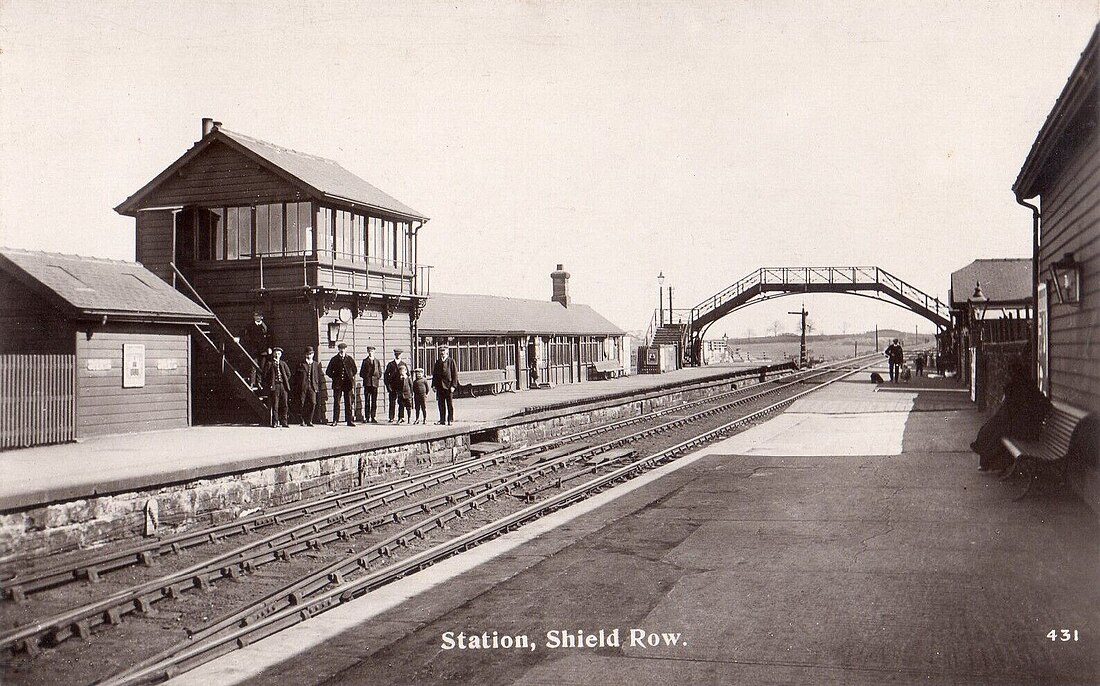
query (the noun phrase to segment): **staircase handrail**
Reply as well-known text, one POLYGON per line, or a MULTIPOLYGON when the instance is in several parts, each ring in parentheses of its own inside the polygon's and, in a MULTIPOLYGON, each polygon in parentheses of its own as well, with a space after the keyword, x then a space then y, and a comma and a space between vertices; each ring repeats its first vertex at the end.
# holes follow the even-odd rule
POLYGON ((651 345, 654 336, 658 327, 657 324, 657 310, 655 309, 650 317, 644 338, 646 347, 647 346, 651 345))
POLYGON ((261 370, 257 362, 208 305, 173 262, 169 262, 169 265, 201 306, 211 313, 213 319, 219 327, 224 336, 235 345, 237 350, 246 358, 255 370, 261 370))

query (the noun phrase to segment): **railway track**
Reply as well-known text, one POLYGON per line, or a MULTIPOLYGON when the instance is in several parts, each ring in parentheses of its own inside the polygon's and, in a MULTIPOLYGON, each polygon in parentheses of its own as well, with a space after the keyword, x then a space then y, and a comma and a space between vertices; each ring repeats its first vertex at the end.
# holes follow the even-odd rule
MULTIPOLYGON (((548 461, 501 484, 491 490, 413 524, 390 538, 372 552, 346 557, 255 602, 192 632, 188 639, 100 683, 106 686, 125 686, 164 680, 311 618, 380 587, 457 554, 671 460, 783 408, 794 401, 859 371, 861 367, 845 372, 833 373, 831 378, 760 409, 752 411, 636 459, 634 450, 621 451, 604 461, 594 462, 590 459, 628 439, 621 438, 585 448, 548 461), (584 467, 572 470, 571 479, 583 473, 594 474, 590 479, 499 518, 490 523, 375 570, 371 567, 385 558, 384 546, 402 543, 402 538, 433 528, 445 528, 447 522, 504 493, 521 482, 535 481, 534 472, 542 474, 579 463, 584 467)), ((660 433, 658 426, 634 432, 638 438, 660 433)))
MULTIPOLYGON (((22 569, 7 578, 0 578, 0 598, 22 602, 31 595, 67 584, 85 581, 98 584, 107 574, 136 565, 149 567, 159 558, 240 536, 258 533, 270 528, 290 524, 299 519, 321 515, 346 508, 354 499, 381 496, 390 499, 404 496, 480 468, 485 464, 495 464, 506 458, 522 457, 570 441, 578 440, 730 397, 745 396, 743 403, 759 397, 759 387, 746 387, 591 428, 565 436, 496 454, 487 458, 469 460, 338 493, 237 519, 232 522, 192 530, 166 537, 160 537, 120 550, 112 550, 68 563, 22 569)), ((790 380, 812 378, 821 371, 814 370, 780 377, 778 386, 773 380, 764 392, 773 393, 781 391, 790 380)))
POLYGON ((251 540, 192 565, 77 607, 42 618, 0 635, 0 648, 29 653, 121 622, 125 614, 155 614, 155 605, 194 589, 208 590, 218 580, 242 578, 264 565, 355 537, 373 537, 365 547, 313 571, 259 600, 189 632, 188 640, 118 676, 117 683, 139 683, 181 671, 345 601, 573 501, 607 485, 760 418, 850 373, 847 362, 841 371, 831 368, 801 373, 770 384, 727 391, 719 395, 594 427, 565 436, 330 496, 228 524, 170 537, 67 567, 44 568, 3 583, 6 596, 13 601, 61 584, 94 581, 100 574, 134 564, 148 565, 157 557, 240 534, 251 540), (625 447, 782 392, 787 397, 647 456, 636 458, 636 449, 625 447), (410 555, 410 547, 501 498, 530 506, 432 548, 435 556, 424 557, 430 550, 410 555), (536 500, 539 495, 587 477, 579 486, 536 500), (485 476, 443 492, 442 485, 480 474, 485 476), (791 392, 806 382, 817 384, 796 394, 791 392), (394 527, 399 529, 379 539, 377 533, 394 527), (290 526, 256 537, 271 527, 290 526), (601 442, 582 442, 603 435, 601 442))

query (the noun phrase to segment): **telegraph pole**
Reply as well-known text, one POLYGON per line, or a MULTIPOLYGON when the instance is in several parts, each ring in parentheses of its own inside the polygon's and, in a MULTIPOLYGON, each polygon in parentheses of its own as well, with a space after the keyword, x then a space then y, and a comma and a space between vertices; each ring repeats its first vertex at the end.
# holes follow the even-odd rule
POLYGON ((806 350, 806 323, 808 312, 804 309, 804 302, 801 309, 799 312, 788 312, 788 314, 801 316, 801 336, 800 343, 799 366, 800 369, 806 366, 807 359, 806 350))

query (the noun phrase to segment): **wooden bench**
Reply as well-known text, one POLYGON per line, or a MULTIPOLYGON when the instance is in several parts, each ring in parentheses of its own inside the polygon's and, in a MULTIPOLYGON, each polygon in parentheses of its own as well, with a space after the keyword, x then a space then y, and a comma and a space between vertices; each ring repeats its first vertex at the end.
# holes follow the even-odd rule
POLYGON ((589 368, 589 377, 604 380, 622 375, 623 371, 621 364, 615 360, 607 360, 590 363, 589 368))
MULTIPOLYGON (((1078 427, 1089 414, 1084 411, 1059 401, 1052 401, 1052 407, 1043 419, 1038 440, 1028 440, 1006 437, 1002 438, 1002 443, 1014 461, 1001 477, 1003 481, 1019 471, 1027 478, 1027 487, 1015 500, 1025 498, 1042 471, 1060 470, 1060 477, 1064 482, 1071 456, 1090 442, 1095 446, 1095 435, 1090 440, 1084 435, 1078 436, 1078 427)), ((1095 421, 1091 430, 1095 434, 1095 421)))
POLYGON ((495 395, 502 390, 510 390, 514 381, 509 379, 505 370, 501 369, 458 371, 458 388, 460 392, 464 391, 469 393, 471 397, 476 397, 476 387, 488 387, 491 394, 495 395))

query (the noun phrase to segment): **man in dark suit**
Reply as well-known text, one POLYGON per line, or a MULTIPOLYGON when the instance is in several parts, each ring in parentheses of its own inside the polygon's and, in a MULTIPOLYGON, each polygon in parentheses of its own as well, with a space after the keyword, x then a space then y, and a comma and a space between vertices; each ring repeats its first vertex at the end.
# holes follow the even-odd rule
POLYGON ((388 394, 388 419, 389 423, 394 423, 398 399, 401 391, 401 384, 399 370, 399 366, 404 363, 401 359, 404 350, 398 349, 394 349, 394 359, 389 362, 385 368, 384 381, 388 394))
MULTIPOLYGON (((263 314, 259 311, 253 311, 253 323, 246 328, 243 338, 243 344, 248 353, 256 362, 261 373, 267 364, 272 353, 272 346, 274 338, 273 332, 269 325, 265 322, 263 314)), ((257 367, 252 367, 250 374, 250 385, 255 388, 257 383, 257 367)))
POLYGON ((376 416, 378 386, 382 376, 382 366, 380 361, 374 357, 375 348, 368 345, 366 358, 361 362, 360 375, 363 381, 364 409, 364 420, 370 423, 377 423, 376 416))
POLYGON ((352 413, 351 394, 354 387, 356 372, 356 366, 354 360, 346 354, 347 345, 341 342, 338 346, 338 353, 330 360, 326 373, 332 380, 332 387, 334 404, 332 426, 338 425, 340 418, 340 409, 341 399, 343 399, 347 426, 355 426, 352 413))
POLYGON ((453 394, 458 384, 458 373, 457 364, 454 359, 450 358, 448 348, 442 346, 439 350, 439 357, 433 365, 432 384, 437 396, 437 404, 439 411, 440 419, 437 425, 453 424, 453 394))
POLYGON ((288 404, 291 380, 289 367, 282 357, 283 350, 279 346, 272 349, 272 357, 265 365, 262 374, 263 385, 268 390, 271 404, 271 426, 274 428, 279 426, 288 427, 288 404))
POLYGON ((313 426, 313 418, 315 414, 317 401, 317 394, 324 383, 324 375, 319 362, 315 360, 314 349, 309 345, 305 349, 305 359, 298 367, 295 378, 295 386, 298 392, 302 426, 313 426))

